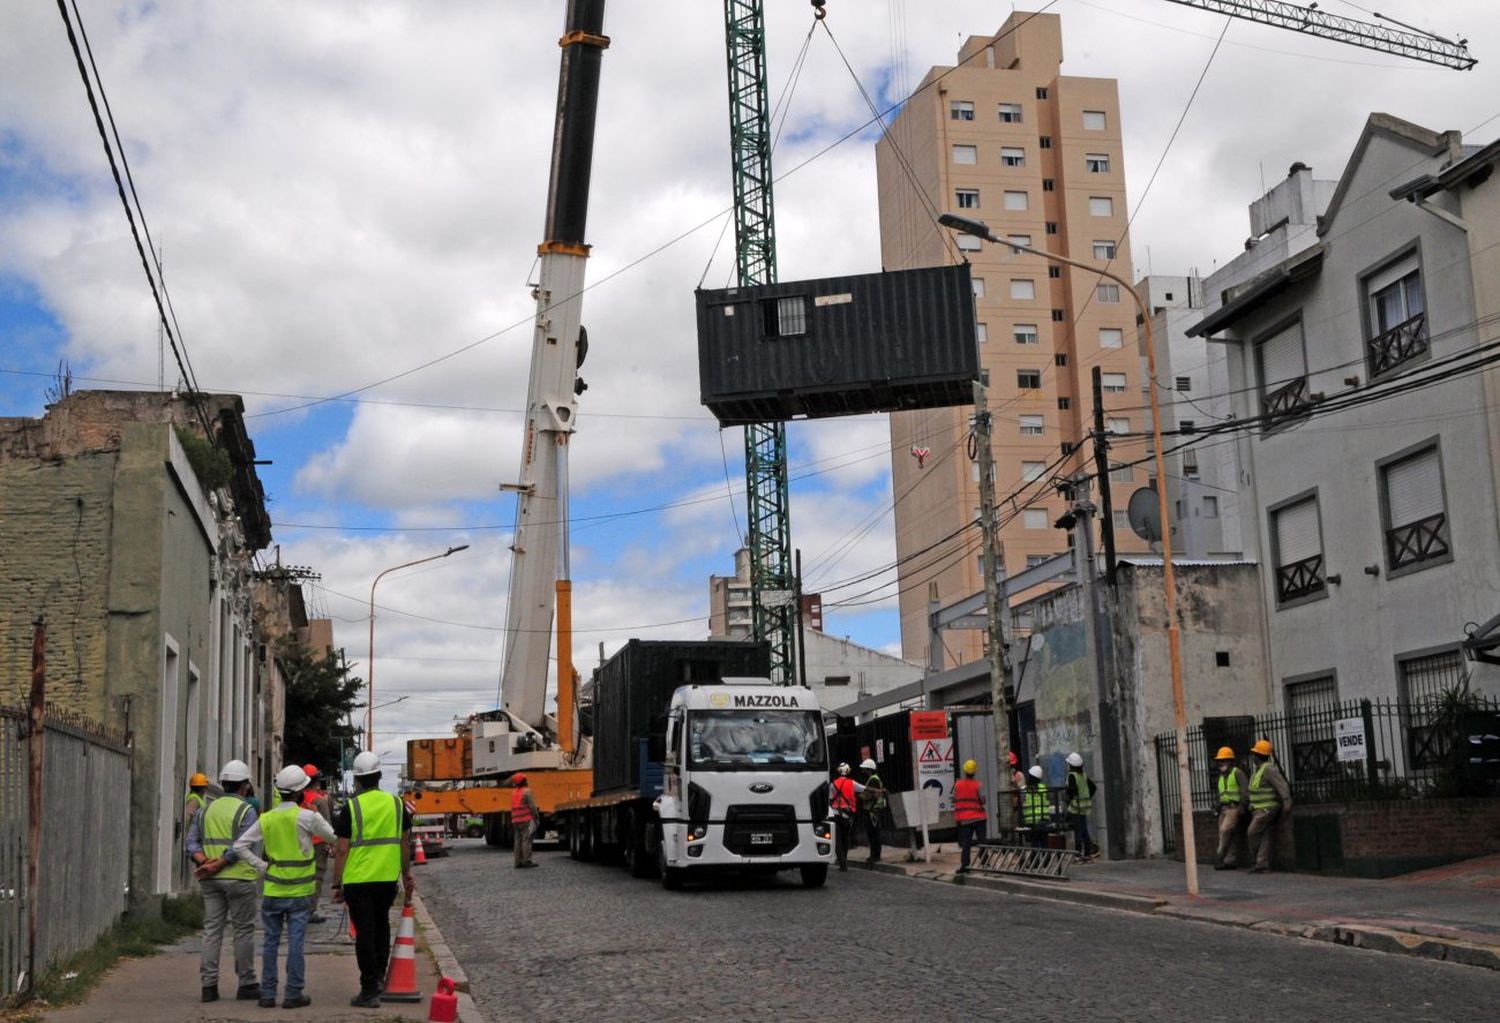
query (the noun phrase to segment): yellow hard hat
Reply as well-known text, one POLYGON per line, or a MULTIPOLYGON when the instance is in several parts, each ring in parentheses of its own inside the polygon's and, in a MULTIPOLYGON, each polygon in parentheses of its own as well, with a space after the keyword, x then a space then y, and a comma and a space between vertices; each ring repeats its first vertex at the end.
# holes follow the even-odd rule
POLYGON ((1251 750, 1254 754, 1268 757, 1272 755, 1272 746, 1269 740, 1262 738, 1253 745, 1251 750))
POLYGON ((200 772, 196 772, 189 778, 189 787, 206 787, 209 783, 208 779, 204 773, 200 772))
POLYGON ((1220 748, 1215 758, 1217 760, 1232 760, 1236 757, 1233 751, 1228 745, 1220 748))
POLYGON ((977 764, 975 760, 971 758, 966 760, 963 765, 963 770, 965 774, 971 775, 977 773, 977 764))

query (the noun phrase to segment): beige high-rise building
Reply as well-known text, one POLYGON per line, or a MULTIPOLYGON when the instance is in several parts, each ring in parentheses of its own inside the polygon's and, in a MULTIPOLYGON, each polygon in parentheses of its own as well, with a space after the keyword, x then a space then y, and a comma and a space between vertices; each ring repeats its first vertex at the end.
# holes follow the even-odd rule
MULTIPOLYGON (((972 266, 982 366, 988 382, 1005 564, 1009 575, 1068 548, 1067 534, 1053 526, 1066 504, 1047 481, 1089 468, 1093 366, 1101 367, 1108 431, 1128 434, 1148 428, 1132 299, 1123 290, 1095 275, 950 232, 934 223, 938 212, 950 211, 984 220, 997 236, 1100 265, 1132 281, 1117 83, 1111 79, 1062 76, 1062 26, 1057 15, 1016 12, 995 36, 971 36, 960 49, 958 67, 933 67, 877 149, 882 255, 886 270, 938 265, 966 257, 972 266)), ((978 465, 966 453, 971 407, 892 414, 891 423, 898 556, 904 558, 900 598, 904 656, 926 662, 929 580, 944 604, 982 589, 978 528, 962 530, 978 514, 978 465)), ((1120 551, 1145 549, 1124 523, 1129 494, 1149 482, 1147 468, 1115 471, 1112 490, 1120 551)), ((980 631, 949 632, 947 663, 975 660, 983 654, 980 631)), ((1145 456, 1148 444, 1123 437, 1111 456, 1124 462, 1145 456)))

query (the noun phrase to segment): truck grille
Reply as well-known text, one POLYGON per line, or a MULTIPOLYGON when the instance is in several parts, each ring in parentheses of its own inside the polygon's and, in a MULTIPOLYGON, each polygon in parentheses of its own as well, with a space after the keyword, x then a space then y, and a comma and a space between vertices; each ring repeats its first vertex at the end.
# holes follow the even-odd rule
POLYGON ((729 807, 726 813, 724 844, 731 853, 747 856, 780 856, 792 851, 798 844, 795 810, 790 805, 745 805, 729 807))

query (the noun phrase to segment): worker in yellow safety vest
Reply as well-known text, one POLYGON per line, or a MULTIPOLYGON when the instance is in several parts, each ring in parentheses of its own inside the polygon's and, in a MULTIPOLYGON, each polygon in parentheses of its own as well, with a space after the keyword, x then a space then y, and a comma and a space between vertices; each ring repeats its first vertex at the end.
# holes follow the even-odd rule
POLYGON ((360 992, 349 1003, 357 1007, 378 1008, 391 947, 389 914, 400 880, 409 901, 416 885, 411 869, 410 833, 413 815, 399 797, 379 789, 382 766, 377 754, 366 750, 355 757, 353 767, 356 793, 335 816, 332 827, 338 839, 332 891, 334 904, 346 904, 356 933, 356 954, 360 975, 360 992))
POLYGON ((1272 761, 1272 747, 1270 741, 1263 738, 1256 742, 1251 751, 1256 765, 1248 784, 1248 798, 1251 814, 1248 836, 1254 863, 1251 869, 1255 874, 1270 870, 1275 836, 1275 827, 1280 817, 1291 812, 1292 798, 1289 786, 1278 767, 1272 761))
POLYGON ((238 979, 237 1000, 257 999, 259 994, 254 961, 254 932, 258 898, 255 868, 239 860, 230 847, 255 822, 257 814, 244 798, 250 789, 250 770, 244 762, 233 759, 222 766, 218 779, 225 795, 207 801, 203 810, 191 818, 185 845, 203 894, 205 918, 200 961, 201 1001, 211 1002, 219 1000, 219 964, 226 924, 232 926, 235 969, 238 979))
POLYGON ((1085 861, 1097 858, 1100 849, 1092 843, 1088 828, 1088 816, 1092 807, 1092 799, 1097 790, 1096 783, 1085 773, 1082 755, 1075 751, 1069 753, 1066 759, 1069 768, 1066 779, 1066 811, 1073 826, 1075 837, 1075 856, 1085 861))
POLYGON ((1022 823, 1030 832, 1029 839, 1031 847, 1042 848, 1046 844, 1046 829, 1050 821, 1051 811, 1049 790, 1045 782, 1043 768, 1039 765, 1032 765, 1027 772, 1030 780, 1023 794, 1022 801, 1022 823))
POLYGON ((1215 758, 1218 768, 1216 813, 1218 817, 1218 841, 1215 864, 1215 870, 1231 870, 1236 868, 1236 848, 1239 828, 1249 811, 1249 786, 1246 774, 1238 765, 1232 748, 1226 746, 1219 749, 1215 758))

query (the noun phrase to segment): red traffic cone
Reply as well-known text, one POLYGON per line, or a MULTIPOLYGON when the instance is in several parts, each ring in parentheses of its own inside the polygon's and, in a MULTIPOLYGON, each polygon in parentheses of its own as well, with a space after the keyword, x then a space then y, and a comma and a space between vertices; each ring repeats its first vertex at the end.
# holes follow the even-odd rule
POLYGON ((415 835, 415 850, 413 860, 414 865, 424 865, 428 862, 420 835, 415 835))
POLYGON ((443 977, 438 981, 437 989, 431 997, 428 1023, 456 1023, 458 1002, 454 982, 449 978, 443 977))
POLYGON ((380 997, 384 1000, 399 1002, 418 1002, 422 1000, 416 981, 414 911, 411 902, 406 902, 403 907, 399 929, 392 948, 384 988, 380 997))
POLYGON ((348 921, 348 936, 350 941, 355 941, 357 938, 355 925, 352 918, 352 914, 348 913, 347 908, 345 910, 345 915, 348 921))

